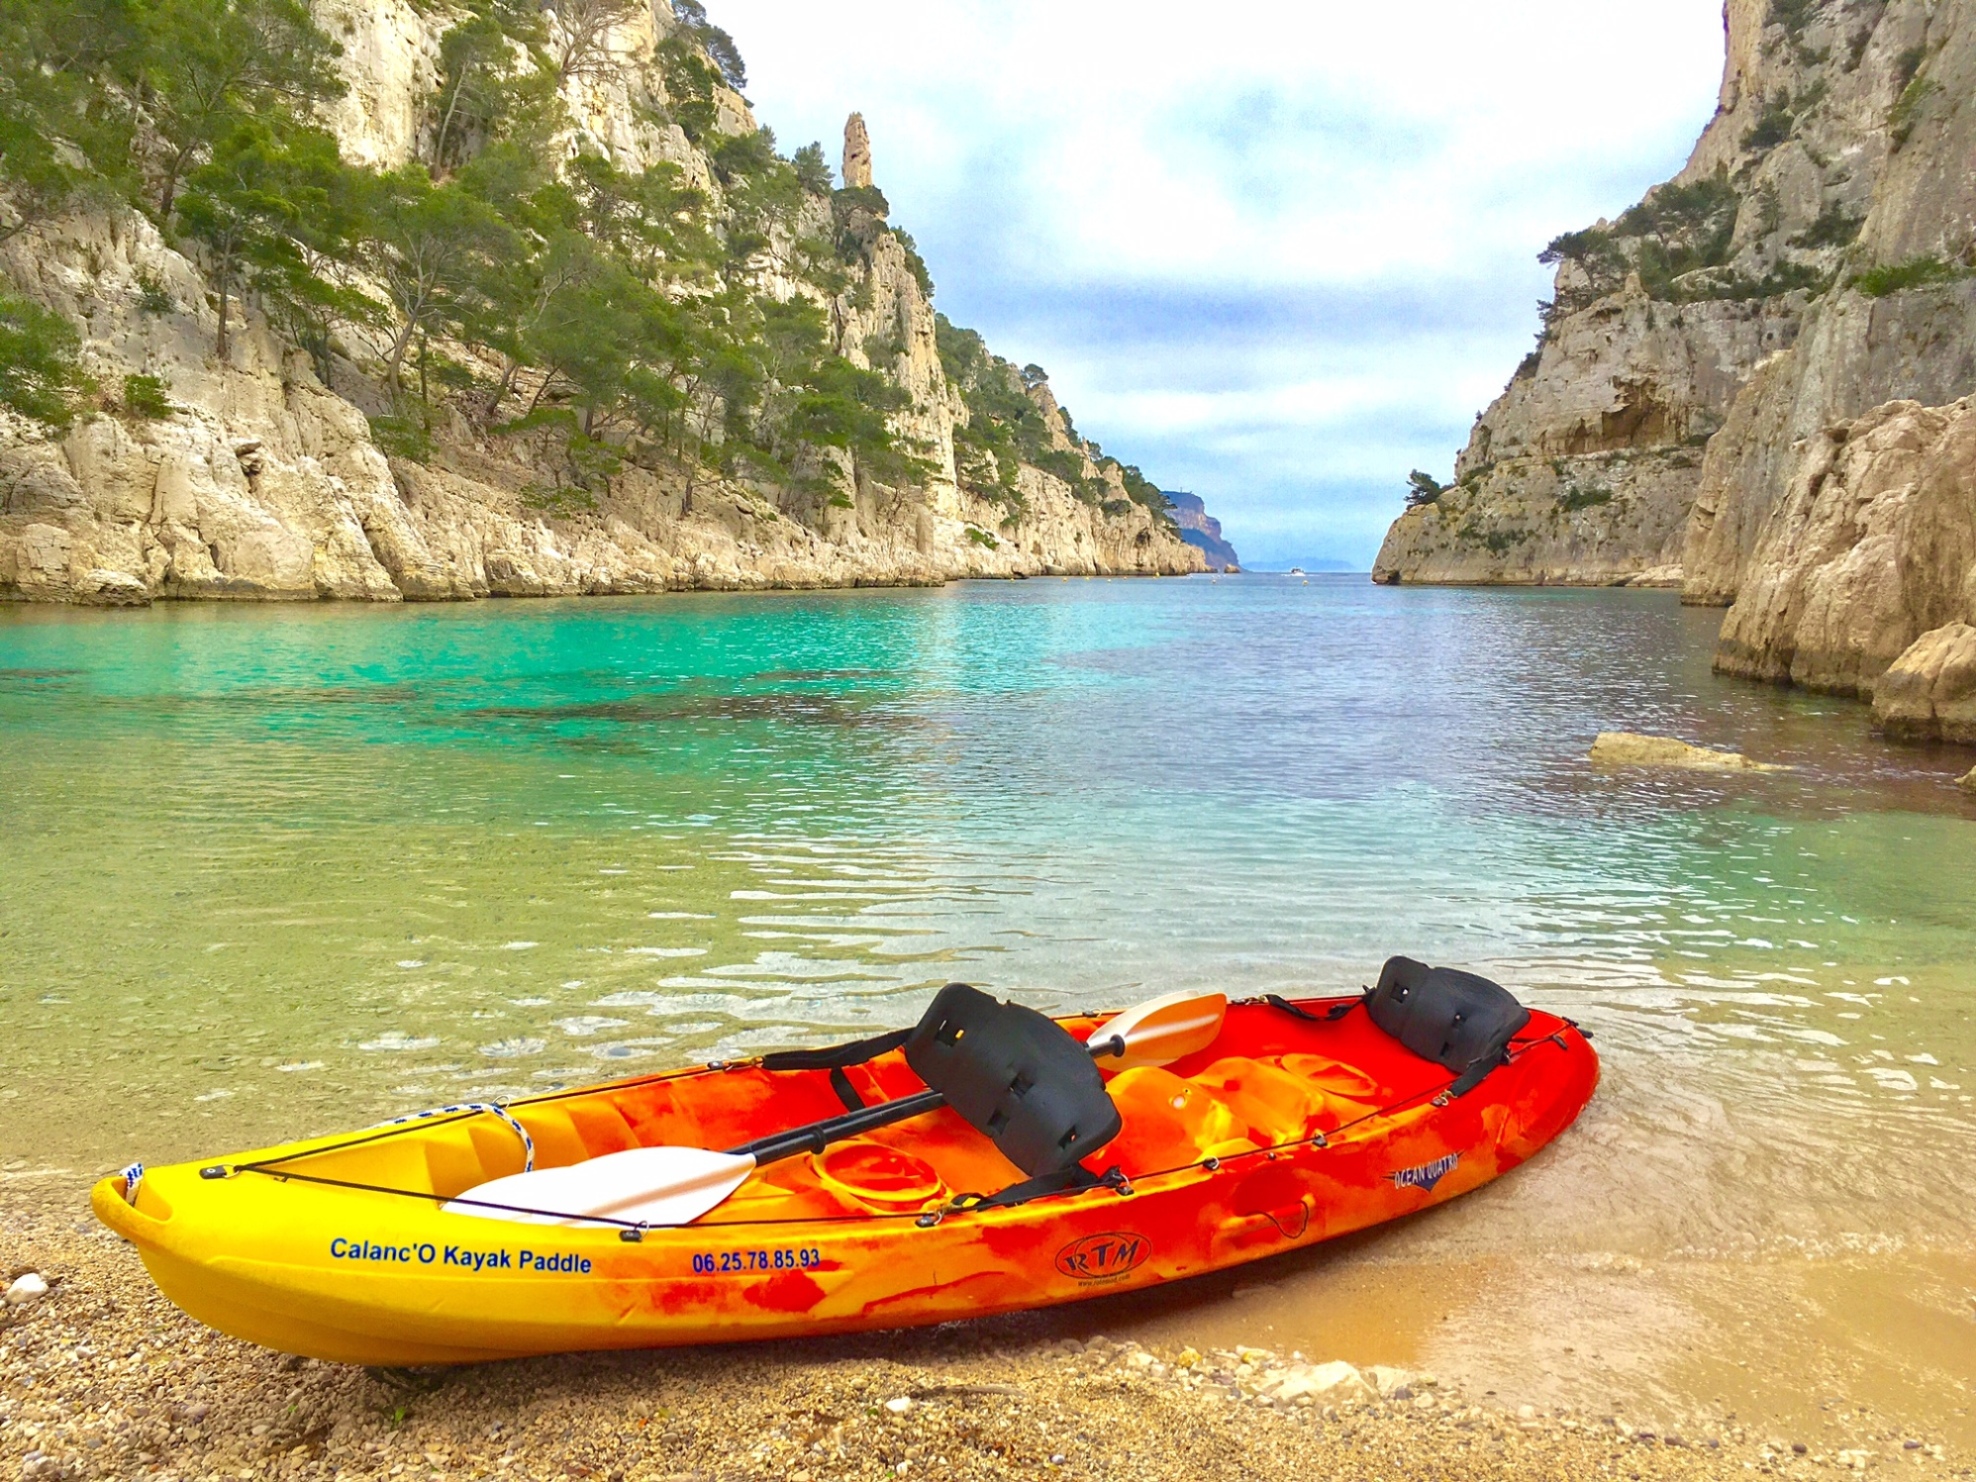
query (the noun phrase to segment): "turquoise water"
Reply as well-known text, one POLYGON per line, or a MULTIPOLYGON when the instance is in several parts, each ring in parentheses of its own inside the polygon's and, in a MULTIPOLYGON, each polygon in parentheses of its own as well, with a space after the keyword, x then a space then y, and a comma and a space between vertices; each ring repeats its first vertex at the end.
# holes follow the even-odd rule
POLYGON ((962 977, 1046 1008, 1114 1005, 1184 985, 1305 993, 1353 989, 1392 951, 1475 966, 1593 1027, 1608 1067, 1603 1094, 1542 1179, 1491 1212, 1488 1238, 1710 1251, 1876 1238, 1967 1242, 1976 1087, 1976 811, 1951 784, 1972 757, 1883 747, 1858 706, 1715 679, 1707 668, 1715 615, 1655 593, 1376 590, 1357 578, 983 583, 938 590, 401 608, 176 606, 135 614, 0 610, 0 1165, 91 1169, 363 1123, 402 1111, 909 1022, 939 983, 962 977), (1797 767, 1761 778, 1592 770, 1583 757, 1602 728, 1666 731, 1797 767))

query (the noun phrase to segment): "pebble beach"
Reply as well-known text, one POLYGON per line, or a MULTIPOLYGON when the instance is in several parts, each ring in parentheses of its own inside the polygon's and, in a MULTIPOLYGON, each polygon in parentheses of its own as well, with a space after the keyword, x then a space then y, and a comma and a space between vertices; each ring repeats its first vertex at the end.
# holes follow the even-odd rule
POLYGON ((1862 1409, 1831 1417, 1816 1435, 1790 1436, 1743 1428, 1728 1414, 1649 1428, 1618 1415, 1502 1407, 1429 1374, 1253 1348, 1207 1349, 1057 1336, 1049 1313, 854 1338, 696 1350, 571 1356, 445 1370, 371 1371, 273 1353, 202 1328, 156 1293, 134 1252, 87 1217, 84 1188, 65 1180, 17 1182, 0 1201, 0 1272, 12 1294, 0 1310, 0 1477, 208 1482, 221 1478, 608 1479, 612 1482, 813 1481, 894 1478, 1352 1479, 1515 1478, 1972 1477, 1966 1457, 1862 1409))

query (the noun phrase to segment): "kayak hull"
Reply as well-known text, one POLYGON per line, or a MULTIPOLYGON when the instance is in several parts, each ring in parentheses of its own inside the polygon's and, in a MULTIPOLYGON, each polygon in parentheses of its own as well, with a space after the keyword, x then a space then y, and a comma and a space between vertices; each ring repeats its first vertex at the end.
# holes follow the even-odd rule
MULTIPOLYGON (((954 1208, 956 1189, 991 1192, 1020 1178, 951 1112, 935 1112, 872 1140, 883 1157, 934 1170, 935 1188, 845 1188, 829 1167, 766 1175, 693 1225, 643 1231, 520 1224, 444 1211, 442 1198, 521 1167, 520 1143, 502 1118, 468 1113, 389 1133, 314 1140, 226 1160, 222 1177, 191 1163, 148 1171, 129 1200, 122 1176, 101 1180, 91 1197, 99 1219, 134 1243, 163 1294, 202 1323, 264 1346, 332 1361, 378 1365, 451 1364, 556 1352, 766 1339, 921 1325, 1027 1309, 1138 1289, 1245 1263, 1403 1217, 1454 1198, 1518 1166, 1569 1126, 1597 1086, 1598 1059, 1576 1026, 1539 1012, 1513 1047, 1512 1060, 1460 1099, 1446 1096, 1447 1072, 1397 1049, 1359 1011, 1325 1024, 1258 1003, 1232 1006, 1221 1042, 1154 1088, 1176 1108, 1203 1082, 1209 1142, 1177 1142, 1160 1109, 1128 1111, 1114 1182, 1001 1208, 954 1208), (1281 1065, 1315 1065, 1304 1084, 1319 1084, 1327 1062, 1359 1100, 1312 1091, 1300 1105, 1281 1065)), ((746 1065, 705 1069, 510 1105, 549 1167, 661 1137, 719 1147, 741 1126, 792 1125, 841 1109, 822 1073, 771 1073, 746 1065)), ((879 1063, 862 1073, 873 1100, 918 1088, 902 1066, 879 1063)), ((1080 1036, 1096 1020, 1064 1020, 1080 1036)))

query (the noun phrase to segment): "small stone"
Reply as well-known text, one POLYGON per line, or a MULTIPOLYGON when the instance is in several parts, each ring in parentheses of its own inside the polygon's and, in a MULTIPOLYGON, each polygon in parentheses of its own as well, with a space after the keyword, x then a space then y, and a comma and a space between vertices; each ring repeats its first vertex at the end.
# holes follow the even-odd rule
POLYGON ((58 1482, 65 1476, 65 1469, 60 1460, 36 1450, 28 1453, 22 1460, 21 1474, 25 1482, 58 1482))
POLYGON ((884 1408, 894 1414, 905 1414, 911 1409, 913 1402, 909 1396, 899 1396, 885 1402, 884 1408))
POLYGON ((1293 1403, 1301 1397, 1326 1398, 1335 1402, 1369 1398, 1375 1393, 1362 1374, 1353 1366, 1341 1360, 1317 1365, 1300 1365, 1290 1369, 1270 1385, 1271 1397, 1283 1403, 1293 1403))
POLYGON ((1192 1369, 1202 1363, 1203 1358, 1202 1353, 1190 1346, 1183 1349, 1174 1361, 1177 1367, 1192 1369))
POLYGON ((1921 1441, 1913 1439, 1908 1439, 1903 1442, 1903 1449, 1907 1451, 1913 1451, 1920 1450, 1924 1444, 1921 1441))
POLYGON ((1405 1369, 1383 1365, 1374 1365, 1364 1371, 1365 1376, 1380 1395, 1389 1398, 1402 1398, 1396 1392, 1402 1389, 1412 1390, 1413 1375, 1405 1369))
POLYGON ((1808 1448, 1806 1444, 1802 1443, 1792 1443, 1791 1448, 1792 1453, 1801 1456, 1808 1454, 1808 1448))
POLYGON ((37 1301, 50 1291, 49 1283, 37 1272, 29 1272, 20 1276, 8 1286, 3 1299, 8 1305, 25 1306, 37 1301))

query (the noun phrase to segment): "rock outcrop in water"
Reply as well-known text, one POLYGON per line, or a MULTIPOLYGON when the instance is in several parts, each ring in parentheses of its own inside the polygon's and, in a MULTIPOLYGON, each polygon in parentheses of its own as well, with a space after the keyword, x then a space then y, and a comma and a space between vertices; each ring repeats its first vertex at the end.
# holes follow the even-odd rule
MULTIPOLYGON (((718 37, 697 7, 604 2, 521 19, 541 40, 506 43, 511 93, 555 125, 544 150, 588 212, 614 209, 581 193, 602 180, 675 191, 675 223, 705 266, 655 279, 671 303, 763 317, 768 348, 743 365, 709 352, 700 371, 618 387, 626 407, 683 401, 672 446, 632 415, 613 423, 569 394, 578 374, 513 357, 513 324, 416 331, 396 345, 410 390, 396 391, 372 311, 354 308, 308 349, 245 288, 224 295, 212 246, 194 247, 183 217, 91 192, 25 227, 22 207, 0 212, 0 284, 72 325, 93 390, 67 428, 0 411, 0 597, 116 604, 170 597, 420 599, 899 583, 1039 573, 1182 573, 1204 569, 1146 480, 1071 432, 1046 389, 934 314, 927 271, 874 187, 862 119, 846 130, 845 189, 833 191, 821 159, 782 161, 703 38, 718 37), (773 359, 777 307, 818 315, 828 354, 815 384, 780 386, 773 359), (760 406, 745 429, 734 412, 744 395, 760 406)), ((437 181, 512 167, 494 123, 446 137, 472 74, 459 60, 473 16, 407 0, 314 0, 342 87, 321 112, 345 163, 437 181)), ((374 304, 389 297, 370 267, 325 270, 318 281, 374 304)), ((0 205, 26 190, 7 180, 0 205)))
POLYGON ((1874 713, 1887 734, 1895 739, 1976 744, 1976 628, 1960 621, 1930 631, 1905 650, 1874 686, 1874 713))
POLYGON ((1915 641, 1948 622, 1976 620, 1976 545, 1969 540, 1970 393, 1976 392, 1976 18, 1973 0, 1731 0, 1725 9, 1729 54, 1718 112, 1682 173, 1617 220, 1557 240, 1557 298, 1540 346, 1477 425, 1448 494, 1395 522, 1378 562, 1377 580, 1681 584, 1688 602, 1729 605, 1717 661, 1722 671, 1864 696, 1915 641))
POLYGON ((1899 714, 1923 700, 1915 684, 1923 673, 1940 677, 1941 634, 1951 636, 1976 610, 1976 399, 1936 408, 1898 401, 1820 430, 1800 442, 1789 482, 1773 502, 1738 581, 1738 595, 1723 624, 1716 662, 1727 672, 1871 699, 1890 667, 1901 663, 1899 714))
POLYGON ((1755 762, 1740 753, 1697 746, 1672 738, 1621 732, 1603 732, 1597 735, 1588 758, 1596 767, 1644 767, 1716 772, 1770 772, 1791 770, 1779 765, 1755 762))

